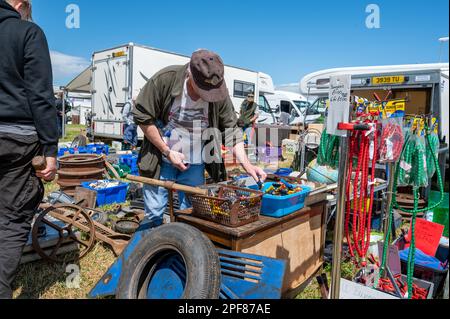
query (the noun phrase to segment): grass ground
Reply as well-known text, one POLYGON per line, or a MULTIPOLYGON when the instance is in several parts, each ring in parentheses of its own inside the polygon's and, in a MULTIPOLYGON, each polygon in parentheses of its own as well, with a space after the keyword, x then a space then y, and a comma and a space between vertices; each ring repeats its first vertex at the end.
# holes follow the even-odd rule
POLYGON ((83 125, 66 125, 66 134, 65 138, 61 139, 60 138, 60 142, 72 142, 76 136, 80 135, 81 131, 85 130, 87 126, 83 125))
POLYGON ((51 264, 41 261, 31 263, 21 266, 16 280, 14 286, 14 298, 23 299, 86 299, 89 292, 105 273, 115 260, 115 257, 111 250, 101 244, 97 244, 91 252, 77 264, 80 276, 79 288, 74 288, 67 285, 65 281, 70 280, 72 270, 68 268, 66 264, 51 264))

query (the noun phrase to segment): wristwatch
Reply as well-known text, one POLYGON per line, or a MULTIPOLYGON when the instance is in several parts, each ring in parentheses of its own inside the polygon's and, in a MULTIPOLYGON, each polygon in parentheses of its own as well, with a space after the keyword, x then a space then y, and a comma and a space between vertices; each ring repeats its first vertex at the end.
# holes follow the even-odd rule
POLYGON ((167 151, 162 152, 163 157, 167 159, 170 154, 171 150, 169 149, 165 150, 167 151))

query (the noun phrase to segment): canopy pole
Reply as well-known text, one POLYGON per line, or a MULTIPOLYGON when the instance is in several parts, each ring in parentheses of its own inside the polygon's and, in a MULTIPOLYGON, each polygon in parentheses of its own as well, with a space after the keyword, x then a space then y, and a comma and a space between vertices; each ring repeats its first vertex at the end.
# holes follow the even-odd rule
POLYGON ((340 153, 339 170, 338 190, 337 197, 337 206, 335 220, 333 253, 331 279, 331 286, 330 295, 331 299, 339 299, 340 297, 341 264, 342 256, 342 247, 344 224, 344 219, 346 203, 346 181, 348 177, 348 161, 346 160, 348 152, 348 131, 345 136, 340 138, 340 148, 339 155, 340 153))

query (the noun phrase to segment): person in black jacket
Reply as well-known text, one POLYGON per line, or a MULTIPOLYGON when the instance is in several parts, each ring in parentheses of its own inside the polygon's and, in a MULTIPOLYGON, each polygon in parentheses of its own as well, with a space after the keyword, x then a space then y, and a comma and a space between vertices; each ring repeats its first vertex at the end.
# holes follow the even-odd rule
POLYGON ((43 31, 35 24, 31 22, 31 0, 0 0, 0 152, 0 299, 12 298, 12 284, 30 231, 32 218, 42 199, 44 191, 40 178, 49 181, 54 179, 56 172, 56 161, 58 137, 56 110, 53 92, 51 63, 47 41, 43 31), (47 167, 44 171, 35 172, 31 164, 33 158, 38 155, 45 155, 47 167))

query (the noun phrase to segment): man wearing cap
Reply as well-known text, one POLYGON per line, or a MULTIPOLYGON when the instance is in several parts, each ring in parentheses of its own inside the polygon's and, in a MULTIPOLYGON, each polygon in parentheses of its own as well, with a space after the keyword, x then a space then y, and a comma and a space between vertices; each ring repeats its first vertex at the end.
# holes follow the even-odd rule
POLYGON ((240 114, 239 121, 238 119, 238 124, 243 130, 246 134, 247 143, 251 145, 251 133, 254 125, 259 116, 258 111, 257 113, 258 106, 255 102, 255 98, 254 93, 249 93, 247 97, 241 105, 240 114))
MULTIPOLYGON (((234 147, 235 156, 247 172, 256 180, 263 180, 267 177, 262 169, 251 164, 246 155, 241 132, 237 125, 237 117, 224 80, 224 65, 221 58, 215 53, 205 50, 198 50, 193 54, 189 64, 182 66, 170 66, 160 71, 148 81, 138 97, 133 111, 134 121, 143 130, 145 137, 139 158, 140 175, 144 177, 170 181, 190 186, 199 186, 205 183, 204 172, 206 168, 213 181, 218 182, 226 179, 226 172, 221 155, 221 146, 224 138, 225 145, 234 147)), ((161 225, 168 200, 168 191, 161 187, 144 185, 145 213, 155 226, 161 225)), ((190 203, 184 194, 180 193, 179 198, 181 210, 190 207, 190 203)))

